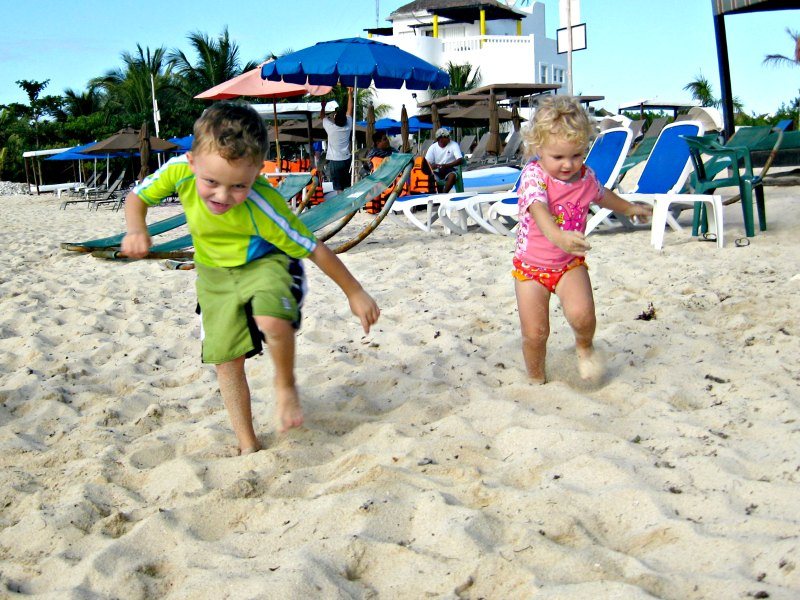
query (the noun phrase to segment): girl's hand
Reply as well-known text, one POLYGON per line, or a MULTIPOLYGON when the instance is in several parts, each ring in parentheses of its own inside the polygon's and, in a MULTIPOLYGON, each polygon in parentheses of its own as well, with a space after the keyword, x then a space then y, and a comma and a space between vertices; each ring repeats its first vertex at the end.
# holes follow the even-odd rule
POLYGON ((626 211, 626 216, 632 218, 634 223, 647 223, 653 212, 652 206, 646 204, 636 203, 631 203, 626 211))
POLYGON ((574 231, 561 231, 561 234, 557 244, 564 251, 577 256, 585 256, 586 252, 592 248, 582 232, 574 231))

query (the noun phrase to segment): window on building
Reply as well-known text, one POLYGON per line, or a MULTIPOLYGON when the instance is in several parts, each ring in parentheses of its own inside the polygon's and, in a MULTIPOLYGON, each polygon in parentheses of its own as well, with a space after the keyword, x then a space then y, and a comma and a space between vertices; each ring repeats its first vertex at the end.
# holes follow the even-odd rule
POLYGON ((539 69, 539 77, 540 83, 549 83, 548 72, 549 72, 548 65, 544 64, 540 64, 539 69))
POLYGON ((563 84, 565 81, 565 70, 558 67, 553 67, 553 83, 563 84))

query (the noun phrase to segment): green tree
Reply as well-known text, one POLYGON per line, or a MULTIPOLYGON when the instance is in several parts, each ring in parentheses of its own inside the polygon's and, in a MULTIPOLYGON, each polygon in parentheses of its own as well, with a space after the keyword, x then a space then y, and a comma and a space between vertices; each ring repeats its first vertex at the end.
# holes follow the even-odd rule
POLYGON ((29 99, 29 116, 31 120, 34 134, 35 148, 39 150, 38 125, 42 113, 43 107, 40 97, 41 93, 47 86, 50 80, 49 79, 42 82, 31 80, 16 80, 17 85, 25 91, 29 99))
POLYGON ((75 117, 88 116, 101 111, 103 109, 104 101, 103 95, 98 89, 90 88, 82 92, 67 88, 64 93, 63 109, 68 117, 75 117))
POLYGON ((187 38, 197 57, 195 62, 189 59, 183 51, 175 49, 170 52, 169 59, 174 64, 176 73, 181 79, 181 91, 190 98, 212 87, 257 67, 260 63, 252 61, 242 64, 238 44, 231 40, 226 26, 216 39, 212 39, 208 35, 201 32, 191 32, 187 38))
POLYGON ((787 28, 786 31, 789 36, 793 39, 794 45, 794 53, 791 57, 779 54, 771 54, 766 56, 763 61, 763 65, 780 66, 791 66, 795 67, 800 66, 800 33, 787 28))
POLYGON ((167 57, 167 51, 163 46, 151 51, 148 46, 144 51, 138 43, 134 54, 125 51, 121 55, 124 65, 123 69, 112 69, 104 75, 94 79, 89 83, 92 89, 105 91, 106 101, 104 108, 109 114, 118 114, 126 124, 138 127, 144 121, 153 121, 152 100, 153 87, 157 98, 161 98, 162 94, 174 89, 171 61, 167 57))
POLYGON ((473 89, 479 86, 481 82, 480 68, 476 68, 473 73, 473 68, 470 63, 458 64, 448 62, 445 70, 448 72, 450 79, 450 85, 440 90, 435 90, 431 92, 432 97, 439 97, 456 94, 473 89))
POLYGON ((692 81, 685 85, 683 89, 690 92, 693 99, 699 101, 703 107, 719 107, 720 101, 714 97, 712 85, 702 74, 698 74, 692 81))

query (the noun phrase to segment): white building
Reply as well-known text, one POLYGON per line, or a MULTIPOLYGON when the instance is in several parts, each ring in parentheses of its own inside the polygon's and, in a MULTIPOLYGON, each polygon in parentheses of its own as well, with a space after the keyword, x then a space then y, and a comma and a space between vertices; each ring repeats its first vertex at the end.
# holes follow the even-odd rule
MULTIPOLYGON (((565 84, 567 69, 567 56, 556 52, 556 40, 545 36, 545 3, 531 0, 416 0, 396 9, 388 18, 393 27, 368 30, 373 39, 396 46, 446 70, 449 62, 457 65, 470 64, 474 69, 480 69, 481 85, 504 83, 528 83, 565 84)), ((379 90, 380 102, 392 105, 391 117, 399 118, 404 103, 410 116, 416 113, 416 103, 429 99, 428 92, 418 92, 416 101, 407 90, 379 90)))

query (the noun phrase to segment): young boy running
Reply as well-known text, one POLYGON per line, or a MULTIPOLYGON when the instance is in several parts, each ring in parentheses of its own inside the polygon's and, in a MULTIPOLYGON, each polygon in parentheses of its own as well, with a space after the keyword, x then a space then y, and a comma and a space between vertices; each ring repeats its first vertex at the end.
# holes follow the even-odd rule
POLYGON ((215 365, 221 394, 242 454, 255 452, 261 447, 253 429, 250 392, 245 373, 245 358, 260 353, 262 337, 266 340, 274 364, 277 426, 282 431, 302 425, 303 415, 294 376, 295 332, 299 326, 305 282, 301 259, 307 257, 342 289, 367 334, 380 315, 380 309, 336 255, 315 237, 289 209, 284 200, 259 174, 268 146, 267 129, 258 114, 250 106, 222 101, 207 109, 195 123, 192 149, 184 156, 174 158, 134 188, 125 201, 127 234, 122 243, 122 252, 133 259, 146 256, 151 245, 145 219, 148 208, 176 192, 183 206, 195 248, 196 286, 202 323, 202 362, 215 365))

